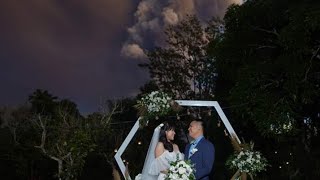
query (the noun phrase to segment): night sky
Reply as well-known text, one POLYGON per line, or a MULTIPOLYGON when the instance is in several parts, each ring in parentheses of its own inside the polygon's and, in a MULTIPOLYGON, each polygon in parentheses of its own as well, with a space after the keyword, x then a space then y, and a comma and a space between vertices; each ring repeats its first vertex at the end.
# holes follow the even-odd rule
POLYGON ((165 26, 177 24, 186 14, 197 14, 203 21, 212 16, 223 15, 228 5, 239 0, 108 0, 29 0, 25 1, 11 0, 0 0, 0 79, 1 85, 0 92, 0 106, 8 105, 12 106, 25 103, 29 95, 36 89, 44 89, 56 96, 69 99, 77 104, 83 114, 98 111, 98 107, 103 99, 112 99, 124 97, 132 97, 138 93, 139 89, 149 78, 147 71, 138 67, 138 63, 147 62, 142 49, 149 49, 157 45, 163 45, 163 30, 165 26))

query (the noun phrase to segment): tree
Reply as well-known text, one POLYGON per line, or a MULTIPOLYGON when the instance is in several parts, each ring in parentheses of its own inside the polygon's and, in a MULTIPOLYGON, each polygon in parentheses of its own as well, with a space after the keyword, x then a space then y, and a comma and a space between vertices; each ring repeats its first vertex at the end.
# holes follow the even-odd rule
MULTIPOLYGON (((95 151, 97 155, 105 160, 113 169, 114 177, 118 173, 116 169, 117 165, 115 162, 114 156, 117 150, 130 130, 137 119, 137 110, 132 106, 136 103, 135 99, 131 99, 125 98, 126 99, 112 100, 108 100, 101 105, 100 112, 96 112, 89 115, 86 119, 86 121, 90 121, 92 126, 91 130, 92 136, 97 147, 95 151)), ((122 157, 131 162, 136 162, 131 164, 130 165, 130 172, 135 172, 141 165, 141 161, 139 164, 139 157, 143 158, 144 154, 142 154, 139 147, 132 147, 127 149, 125 153, 122 157)))
MULTIPOLYGON (((38 144, 33 147, 40 149, 41 153, 51 159, 57 162, 58 166, 58 171, 57 175, 59 179, 76 179, 80 174, 85 163, 85 160, 88 154, 94 150, 96 146, 94 142, 90 133, 90 129, 86 128, 83 122, 83 118, 75 117, 73 111, 70 113, 69 109, 64 110, 62 106, 54 116, 50 117, 39 114, 34 117, 32 121, 36 128, 39 137, 38 144)), ((74 109, 76 113, 79 110, 74 109)))
MULTIPOLYGON (((234 5, 229 8, 225 16, 225 32, 221 41, 217 42, 211 42, 209 50, 212 57, 217 60, 218 78, 217 85, 219 98, 226 100, 232 105, 237 105, 232 109, 232 115, 240 129, 253 128, 258 130, 255 138, 259 138, 259 133, 263 134, 264 143, 270 137, 279 143, 286 144, 286 151, 295 151, 295 162, 303 161, 316 163, 313 159, 315 153, 319 148, 317 144, 312 144, 312 137, 316 137, 314 130, 320 128, 316 114, 319 114, 320 84, 319 74, 320 70, 320 58, 319 54, 320 44, 319 34, 320 30, 319 2, 311 0, 299 1, 273 0, 248 1, 242 5, 234 5), (300 155, 305 158, 300 160, 300 155), (306 119, 311 121, 306 123, 306 119)), ((305 176, 309 179, 316 177, 310 169, 297 165, 291 167, 293 177, 305 176)))
POLYGON ((30 111, 30 107, 26 106, 19 106, 17 107, 3 107, 0 111, 0 116, 3 121, 2 127, 7 127, 10 131, 11 132, 14 144, 18 145, 19 144, 26 141, 29 136, 25 134, 28 130, 29 126, 28 127, 28 122, 32 114, 30 111))
POLYGON ((88 153, 93 151, 96 146, 91 135, 91 129, 88 129, 83 118, 80 114, 76 104, 66 99, 60 100, 56 97, 50 94, 45 90, 36 90, 33 94, 29 96, 29 100, 31 107, 27 106, 23 106, 16 108, 4 108, 0 114, 3 122, 2 126, 7 127, 11 132, 15 146, 10 154, 11 159, 19 158, 20 155, 25 158, 21 159, 21 166, 26 166, 26 169, 33 171, 35 166, 36 168, 43 161, 50 165, 54 160, 57 164, 57 174, 59 178, 68 179, 77 179, 83 167, 88 154, 88 153), (34 151, 35 148, 39 149, 41 151, 34 151), (38 152, 30 155, 30 152, 38 152))
POLYGON ((35 113, 39 113, 45 115, 52 115, 55 107, 56 107, 56 103, 57 97, 51 94, 46 90, 36 89, 36 91, 31 94, 28 98, 28 100, 30 103, 32 107, 32 111, 35 113))
POLYGON ((206 49, 209 41, 216 36, 211 33, 206 32, 206 28, 202 25, 196 16, 188 16, 188 17, 176 25, 174 26, 169 26, 165 32, 167 45, 164 47, 157 47, 147 53, 150 63, 148 64, 142 64, 143 67, 147 67, 149 69, 152 79, 159 87, 159 88, 176 96, 175 98, 179 98, 186 99, 190 98, 205 99, 212 98, 214 94, 215 82, 216 75, 215 72, 214 60, 208 57, 206 49))
POLYGON ((91 166, 86 162, 95 160, 98 157, 103 162, 107 162, 104 166, 104 170, 115 165, 113 161, 114 149, 119 147, 124 137, 131 127, 124 123, 117 124, 116 122, 136 120, 136 112, 133 106, 134 100, 127 99, 127 100, 113 102, 109 101, 109 106, 102 106, 101 112, 91 114, 86 117, 81 116, 75 103, 67 99, 61 100, 45 91, 37 90, 30 98, 33 106, 23 106, 16 108, 0 108, 0 118, 1 122, 0 137, 3 141, 3 145, 0 149, 1 154, 0 160, 5 170, 13 173, 8 179, 15 179, 18 177, 24 179, 35 179, 45 177, 50 179, 55 175, 61 179, 79 179, 87 176, 80 177, 84 167, 91 166), (47 107, 39 111, 34 111, 38 108, 31 107, 47 107), (14 165, 15 169, 9 167, 14 165))
POLYGON ((74 117, 80 118, 81 116, 81 115, 76 104, 73 102, 67 99, 63 99, 57 102, 57 107, 55 111, 57 111, 61 113, 62 112, 66 113, 74 117))
POLYGON ((38 174, 38 170, 35 170, 34 165, 38 162, 44 159, 42 156, 35 152, 32 146, 34 138, 36 134, 30 124, 30 119, 32 115, 30 108, 30 106, 24 105, 20 105, 15 107, 0 107, 0 119, 2 119, 2 124, 0 130, 1 147, 0 150, 0 160, 2 165, 3 172, 7 172, 7 177, 3 177, 3 174, 1 174, 2 178, 13 179, 29 179, 36 178, 38 174))

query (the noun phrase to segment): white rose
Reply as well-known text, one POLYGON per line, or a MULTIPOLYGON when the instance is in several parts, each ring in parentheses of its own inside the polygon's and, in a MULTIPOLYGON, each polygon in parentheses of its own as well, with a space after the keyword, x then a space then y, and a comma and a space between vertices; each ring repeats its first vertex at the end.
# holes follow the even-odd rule
POLYGON ((179 170, 179 174, 183 174, 186 173, 186 169, 182 167, 179 167, 178 172, 179 170))
POLYGON ((174 179, 178 179, 178 175, 176 174, 170 174, 169 178, 174 179))
POLYGON ((174 171, 175 167, 171 166, 169 169, 170 171, 174 171))
POLYGON ((182 180, 183 179, 187 180, 188 178, 189 177, 185 174, 183 174, 182 176, 182 180))
POLYGON ((185 161, 179 161, 181 162, 181 166, 182 164, 185 168, 187 165, 185 161))

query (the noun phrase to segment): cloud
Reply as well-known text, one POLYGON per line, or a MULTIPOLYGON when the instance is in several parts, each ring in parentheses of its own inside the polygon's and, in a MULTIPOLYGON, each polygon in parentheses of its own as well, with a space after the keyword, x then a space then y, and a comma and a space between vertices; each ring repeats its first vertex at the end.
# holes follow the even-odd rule
POLYGON ((122 48, 121 53, 125 55, 125 56, 132 57, 137 59, 141 58, 142 59, 146 57, 146 56, 142 48, 137 44, 127 44, 122 48))
MULTIPOLYGON (((132 26, 128 28, 129 37, 124 44, 122 49, 126 49, 127 47, 131 47, 130 44, 135 44, 140 49, 149 48, 153 46, 159 46, 164 45, 164 29, 169 25, 174 25, 181 21, 186 15, 193 14, 197 15, 202 21, 206 21, 210 19, 214 16, 223 17, 224 14, 228 6, 233 3, 241 3, 243 0, 166 0, 162 1, 152 0, 142 0, 139 4, 135 13, 135 22, 132 26)), ((133 58, 141 58, 134 53, 127 53, 127 51, 122 51, 122 55, 133 58)))
POLYGON ((153 11, 152 8, 153 10, 153 5, 151 5, 157 1, 141 1, 138 6, 136 13, 135 11, 135 16, 136 16, 138 21, 141 22, 146 21, 144 20, 148 19, 148 15, 149 17, 152 11, 153 11))
POLYGON ((177 24, 179 20, 178 16, 174 11, 173 9, 169 8, 164 8, 163 13, 162 11, 163 17, 165 24, 173 25, 177 24))
POLYGON ((173 9, 176 14, 178 14, 179 18, 182 19, 187 15, 190 14, 196 14, 196 10, 195 3, 197 0, 173 0, 169 1, 169 7, 173 9))

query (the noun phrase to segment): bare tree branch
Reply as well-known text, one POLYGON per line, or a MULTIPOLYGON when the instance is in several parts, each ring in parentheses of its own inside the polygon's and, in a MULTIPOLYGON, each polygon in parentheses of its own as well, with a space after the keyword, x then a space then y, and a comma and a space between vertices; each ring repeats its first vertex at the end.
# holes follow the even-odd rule
POLYGON ((45 146, 47 131, 44 123, 43 123, 41 115, 39 114, 37 118, 39 120, 39 124, 37 120, 36 121, 37 125, 38 124, 42 131, 41 136, 41 142, 39 146, 34 146, 37 148, 41 149, 44 154, 48 154, 47 153, 44 147, 45 146))
POLYGON ((320 49, 320 46, 318 46, 317 50, 313 52, 313 54, 309 61, 309 65, 305 73, 304 78, 302 81, 303 82, 307 80, 309 72, 312 66, 312 62, 315 57, 317 57, 320 49))
MULTIPOLYGON (((38 124, 42 131, 41 136, 41 141, 40 145, 34 147, 39 149, 41 150, 43 154, 56 161, 57 161, 58 165, 58 175, 60 179, 63 169, 63 160, 70 156, 71 154, 70 152, 65 155, 61 157, 57 157, 50 154, 46 151, 45 147, 46 139, 47 135, 46 124, 42 118, 40 114, 39 114, 37 118, 36 123, 38 124)), ((59 150, 61 149, 59 147, 57 144, 57 148, 63 155, 63 152, 59 150)))
POLYGON ((272 48, 270 49, 278 48, 276 46, 268 45, 262 45, 256 44, 252 44, 248 46, 250 46, 255 47, 255 49, 259 49, 272 48))
POLYGON ((58 112, 61 117, 62 118, 64 122, 67 127, 70 127, 70 125, 67 121, 67 119, 66 121, 68 113, 62 109, 61 108, 59 105, 59 111, 58 112))
POLYGON ((269 30, 257 27, 252 26, 253 29, 256 30, 261 31, 266 33, 275 35, 275 36, 279 37, 280 35, 274 27, 273 30, 269 30))

